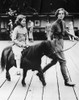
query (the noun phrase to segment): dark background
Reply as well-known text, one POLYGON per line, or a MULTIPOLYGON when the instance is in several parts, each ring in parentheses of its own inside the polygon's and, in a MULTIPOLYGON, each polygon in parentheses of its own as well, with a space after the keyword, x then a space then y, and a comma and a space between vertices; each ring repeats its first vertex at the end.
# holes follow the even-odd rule
POLYGON ((0 0, 0 13, 4 13, 7 12, 9 8, 12 8, 13 10, 17 10, 17 12, 32 13, 37 12, 41 14, 44 13, 50 13, 54 12, 57 8, 63 7, 64 8, 70 13, 78 13, 79 11, 79 2, 78 4, 79 0, 0 0))

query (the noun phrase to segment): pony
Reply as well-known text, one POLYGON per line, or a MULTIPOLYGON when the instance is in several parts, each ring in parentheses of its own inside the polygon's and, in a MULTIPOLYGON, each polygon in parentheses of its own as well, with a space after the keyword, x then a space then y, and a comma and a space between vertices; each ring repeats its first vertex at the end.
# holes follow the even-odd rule
MULTIPOLYGON (((51 41, 41 41, 43 42, 27 47, 26 46, 22 52, 21 62, 20 67, 21 68, 23 69, 23 77, 21 82, 23 86, 26 86, 25 79, 26 75, 28 70, 32 69, 33 71, 35 70, 39 71, 37 72, 40 73, 40 75, 37 75, 42 83, 44 87, 46 84, 45 80, 41 66, 41 58, 45 55, 50 58, 54 59, 55 54, 54 53, 54 49, 51 41)), ((6 79, 9 81, 11 81, 10 73, 9 72, 10 68, 14 66, 16 67, 16 61, 14 57, 13 51, 12 50, 12 46, 11 46, 4 48, 2 52, 1 59, 1 66, 2 70, 6 69, 6 79)))

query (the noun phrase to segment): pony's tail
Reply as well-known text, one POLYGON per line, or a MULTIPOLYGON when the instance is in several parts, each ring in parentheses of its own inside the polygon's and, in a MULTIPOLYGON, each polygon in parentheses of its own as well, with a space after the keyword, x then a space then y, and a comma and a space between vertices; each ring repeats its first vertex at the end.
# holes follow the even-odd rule
POLYGON ((5 68, 5 61, 4 54, 4 50, 2 51, 1 60, 1 66, 2 72, 5 68))

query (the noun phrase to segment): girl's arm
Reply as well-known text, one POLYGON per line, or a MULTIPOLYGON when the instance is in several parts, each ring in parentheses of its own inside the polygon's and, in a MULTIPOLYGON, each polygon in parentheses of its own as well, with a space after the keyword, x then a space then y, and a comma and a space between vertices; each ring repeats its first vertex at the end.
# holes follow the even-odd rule
POLYGON ((17 39, 18 28, 16 26, 14 30, 13 29, 12 38, 12 42, 18 46, 21 47, 22 45, 17 39))

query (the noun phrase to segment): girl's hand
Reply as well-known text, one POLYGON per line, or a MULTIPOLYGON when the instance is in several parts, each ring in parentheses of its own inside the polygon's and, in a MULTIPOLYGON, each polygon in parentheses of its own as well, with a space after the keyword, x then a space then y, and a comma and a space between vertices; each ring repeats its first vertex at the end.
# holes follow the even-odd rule
POLYGON ((21 43, 21 47, 24 47, 22 48, 26 47, 25 43, 21 43))
POLYGON ((79 41, 79 38, 76 36, 72 36, 78 41, 79 41))

